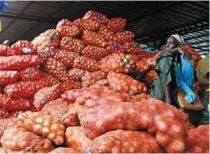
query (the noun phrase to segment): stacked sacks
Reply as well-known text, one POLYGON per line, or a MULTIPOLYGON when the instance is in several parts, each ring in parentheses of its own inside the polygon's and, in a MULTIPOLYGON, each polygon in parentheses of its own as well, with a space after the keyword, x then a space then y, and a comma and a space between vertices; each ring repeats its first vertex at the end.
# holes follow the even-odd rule
MULTIPOLYGON (((0 129, 1 143, 3 147, 3 151, 10 152, 84 152, 86 151, 95 152, 184 152, 187 133, 187 119, 185 115, 178 110, 172 107, 154 99, 148 99, 146 84, 137 81, 128 76, 131 69, 136 68, 140 70, 144 70, 143 66, 155 65, 154 59, 154 55, 141 52, 140 45, 133 41, 134 35, 131 31, 125 31, 126 20, 121 18, 115 18, 109 19, 103 14, 93 11, 88 11, 83 18, 77 19, 73 22, 66 19, 61 20, 57 25, 56 29, 50 29, 36 37, 32 42, 24 41, 19 41, 11 47, 0 45, 0 77, 0 86, 3 90, 1 93, 0 113, 3 113, 3 118, 9 118, 0 120, 0 129), (11 118, 17 116, 20 111, 26 113, 20 113, 18 118, 11 118), (133 144, 128 146, 128 141, 133 144), (146 60, 142 60, 142 55, 146 60), (143 61, 147 63, 142 65, 143 61)), ((144 82, 151 82, 155 77, 153 70, 146 75, 144 82)))

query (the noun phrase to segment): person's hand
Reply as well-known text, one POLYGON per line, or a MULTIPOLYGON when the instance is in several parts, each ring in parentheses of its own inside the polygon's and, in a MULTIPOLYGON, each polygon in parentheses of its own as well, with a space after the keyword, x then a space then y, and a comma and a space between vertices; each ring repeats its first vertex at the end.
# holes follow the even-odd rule
POLYGON ((196 95, 193 93, 189 93, 191 94, 187 94, 184 99, 186 100, 184 101, 187 101, 189 103, 194 103, 196 100, 196 95))

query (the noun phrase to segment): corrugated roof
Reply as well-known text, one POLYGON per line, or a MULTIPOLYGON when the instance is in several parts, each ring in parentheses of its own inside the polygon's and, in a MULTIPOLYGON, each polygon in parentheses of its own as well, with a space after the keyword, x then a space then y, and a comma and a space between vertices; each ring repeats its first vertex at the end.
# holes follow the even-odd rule
POLYGON ((136 36, 135 40, 145 43, 146 42, 150 42, 156 40, 163 40, 171 34, 176 33, 183 35, 186 41, 202 52, 209 52, 209 1, 160 1, 162 2, 154 1, 136 1, 126 2, 112 1, 114 2, 106 1, 101 2, 97 1, 93 2, 83 1, 82 2, 76 1, 69 2, 63 1, 59 2, 25 1, 9 1, 9 9, 1 13, 0 14, 0 19, 2 22, 3 30, 0 34, 0 42, 9 39, 15 42, 18 40, 24 39, 31 40, 42 32, 51 28, 55 28, 57 22, 63 18, 67 18, 72 21, 83 16, 88 10, 94 10, 103 13, 109 18, 116 17, 122 17, 127 19, 127 25, 126 29, 134 32, 136 36))

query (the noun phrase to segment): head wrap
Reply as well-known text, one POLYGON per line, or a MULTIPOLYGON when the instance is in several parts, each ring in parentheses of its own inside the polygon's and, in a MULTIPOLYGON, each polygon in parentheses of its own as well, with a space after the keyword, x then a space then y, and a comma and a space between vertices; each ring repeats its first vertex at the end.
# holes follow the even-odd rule
POLYGON ((184 44, 184 40, 183 37, 178 34, 174 34, 169 37, 171 37, 175 38, 180 44, 184 44))

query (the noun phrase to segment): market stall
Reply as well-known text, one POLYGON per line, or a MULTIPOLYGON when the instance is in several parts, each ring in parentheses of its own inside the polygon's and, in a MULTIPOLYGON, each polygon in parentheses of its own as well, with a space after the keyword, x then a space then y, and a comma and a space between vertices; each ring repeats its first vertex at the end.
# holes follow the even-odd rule
MULTIPOLYGON (((96 153, 148 153, 152 152, 157 153, 167 152, 171 153, 176 152, 209 152, 209 125, 203 125, 196 128, 190 123, 187 115, 179 109, 154 98, 150 98, 149 92, 150 86, 156 78, 156 58, 160 53, 146 52, 142 51, 140 43, 134 41, 135 33, 125 28, 128 22, 125 18, 117 17, 108 18, 106 15, 96 11, 90 10, 85 13, 82 17, 74 20, 64 19, 60 20, 53 29, 49 29, 41 33, 31 41, 27 40, 19 40, 10 46, 6 45, 0 45, 0 86, 1 90, 0 97, 0 148, 1 152, 18 152, 71 153, 87 152, 96 153), (132 69, 142 72, 149 68, 151 68, 140 81, 133 78, 130 74, 132 69)), ((194 69, 195 70, 201 58, 198 52, 191 46, 187 43, 184 47, 191 57, 194 69)))

